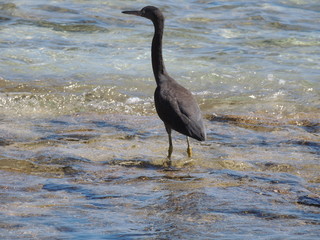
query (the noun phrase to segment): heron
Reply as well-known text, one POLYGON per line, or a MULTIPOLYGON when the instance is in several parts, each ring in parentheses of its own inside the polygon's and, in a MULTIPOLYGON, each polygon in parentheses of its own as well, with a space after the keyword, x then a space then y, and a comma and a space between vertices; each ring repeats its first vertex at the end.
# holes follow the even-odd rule
POLYGON ((162 54, 162 42, 164 27, 164 17, 161 11, 157 7, 151 6, 147 6, 138 11, 122 11, 122 13, 144 17, 152 21, 154 26, 154 34, 152 42, 151 53, 152 66, 155 80, 157 85, 154 94, 155 107, 158 115, 163 122, 168 136, 169 144, 167 160, 167 165, 171 166, 171 157, 173 150, 171 131, 174 130, 186 136, 187 142, 187 151, 188 157, 192 157, 192 150, 189 139, 190 137, 199 141, 206 141, 206 132, 201 112, 199 106, 196 101, 191 92, 181 85, 171 77, 168 74, 165 67, 162 54))

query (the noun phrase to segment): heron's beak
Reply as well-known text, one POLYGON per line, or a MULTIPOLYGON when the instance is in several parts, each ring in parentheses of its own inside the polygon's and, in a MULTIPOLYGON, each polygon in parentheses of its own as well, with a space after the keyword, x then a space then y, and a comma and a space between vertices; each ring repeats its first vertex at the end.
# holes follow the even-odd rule
POLYGON ((141 16, 141 11, 122 11, 122 13, 127 14, 139 16, 141 16))

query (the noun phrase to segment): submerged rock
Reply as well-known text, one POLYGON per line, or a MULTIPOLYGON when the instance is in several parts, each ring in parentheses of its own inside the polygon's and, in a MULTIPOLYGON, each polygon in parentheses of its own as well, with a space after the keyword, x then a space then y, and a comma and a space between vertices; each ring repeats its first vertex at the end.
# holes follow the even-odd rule
POLYGON ((305 196, 300 196, 298 199, 297 203, 305 205, 320 207, 320 198, 305 196))

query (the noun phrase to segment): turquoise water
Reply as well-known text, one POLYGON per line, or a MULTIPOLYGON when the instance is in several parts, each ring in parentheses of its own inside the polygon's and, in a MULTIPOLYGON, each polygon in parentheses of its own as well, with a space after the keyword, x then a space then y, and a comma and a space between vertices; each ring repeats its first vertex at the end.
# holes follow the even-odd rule
POLYGON ((227 1, 50 1, 22 1, 0 1, 0 216, 1 239, 265 239, 318 239, 320 235, 319 195, 320 115, 320 26, 319 21, 320 3, 311 0, 227 1), (150 60, 150 47, 153 31, 152 23, 146 19, 120 14, 124 10, 137 10, 147 5, 159 6, 165 15, 164 56, 167 69, 170 75, 193 92, 204 114, 208 137, 204 144, 193 140, 194 158, 187 158, 185 137, 174 133, 173 172, 161 167, 167 152, 167 137, 163 124, 157 117, 153 102, 154 82, 150 60))

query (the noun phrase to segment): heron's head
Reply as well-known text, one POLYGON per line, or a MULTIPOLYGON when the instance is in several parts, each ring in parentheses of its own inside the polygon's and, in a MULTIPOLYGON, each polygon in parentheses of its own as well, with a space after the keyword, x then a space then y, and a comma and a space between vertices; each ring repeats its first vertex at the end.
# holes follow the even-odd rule
POLYGON ((124 11, 121 13, 128 14, 144 17, 149 19, 154 22, 154 21, 159 20, 163 20, 164 18, 160 10, 157 8, 153 6, 147 6, 138 11, 124 11))

